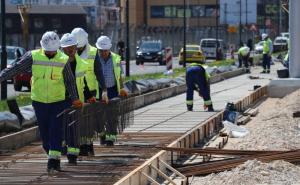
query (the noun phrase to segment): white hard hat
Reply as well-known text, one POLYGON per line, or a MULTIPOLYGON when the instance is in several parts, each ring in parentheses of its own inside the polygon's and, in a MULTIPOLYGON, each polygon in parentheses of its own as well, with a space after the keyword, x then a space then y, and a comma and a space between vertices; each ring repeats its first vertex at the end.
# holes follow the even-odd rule
POLYGON ((110 38, 106 36, 101 36, 97 39, 96 46, 97 48, 101 50, 111 50, 109 49, 113 46, 112 45, 110 38))
POLYGON ((266 40, 264 39, 268 37, 268 34, 264 33, 262 35, 262 40, 266 40))
POLYGON ((58 50, 60 46, 60 42, 59 37, 54 31, 48 31, 44 33, 40 41, 41 47, 46 51, 56 51, 58 50))
POLYGON ((69 33, 67 33, 63 35, 60 41, 62 49, 63 48, 71 46, 77 45, 77 41, 74 35, 69 33))
POLYGON ((88 34, 84 29, 80 28, 74 28, 71 33, 72 34, 74 35, 77 40, 78 44, 77 47, 84 47, 87 43, 88 45, 88 34))

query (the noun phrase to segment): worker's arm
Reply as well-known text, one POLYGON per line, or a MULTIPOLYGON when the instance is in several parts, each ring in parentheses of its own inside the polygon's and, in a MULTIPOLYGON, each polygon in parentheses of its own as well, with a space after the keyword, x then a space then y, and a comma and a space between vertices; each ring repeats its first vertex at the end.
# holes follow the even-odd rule
POLYGON ((87 84, 86 78, 84 76, 84 96, 86 100, 87 100, 93 97, 93 93, 89 90, 89 88, 87 84))
POLYGON ((32 56, 30 51, 26 53, 25 53, 15 65, 10 68, 7 68, 1 71, 0 74, 0 82, 10 79, 15 76, 21 73, 26 71, 31 70, 32 64, 32 56))
POLYGON ((70 64, 71 63, 67 62, 63 70, 64 83, 67 91, 69 95, 71 100, 74 101, 79 99, 76 85, 76 81, 71 69, 70 64))
POLYGON ((97 54, 95 58, 94 65, 94 72, 99 85, 102 90, 102 91, 106 91, 107 89, 105 83, 104 74, 103 76, 102 66, 100 62, 100 59, 98 53, 97 54))

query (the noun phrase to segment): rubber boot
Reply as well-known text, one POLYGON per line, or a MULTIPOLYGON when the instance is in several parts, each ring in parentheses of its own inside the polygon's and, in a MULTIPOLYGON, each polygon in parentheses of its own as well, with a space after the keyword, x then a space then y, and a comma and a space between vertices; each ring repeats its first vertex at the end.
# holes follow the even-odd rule
POLYGON ((214 110, 213 105, 208 105, 207 107, 207 111, 210 112, 214 112, 214 110))
POLYGON ((84 144, 80 146, 80 150, 79 155, 82 156, 88 156, 88 145, 86 144, 84 144))
POLYGON ((58 159, 48 159, 47 169, 48 173, 52 173, 56 171, 58 172, 61 171, 60 162, 60 160, 58 159))
POLYGON ((67 156, 68 160, 68 164, 71 165, 77 165, 77 156, 76 155, 68 154, 67 156))
POLYGON ((193 105, 187 105, 187 110, 189 111, 193 111, 193 105))

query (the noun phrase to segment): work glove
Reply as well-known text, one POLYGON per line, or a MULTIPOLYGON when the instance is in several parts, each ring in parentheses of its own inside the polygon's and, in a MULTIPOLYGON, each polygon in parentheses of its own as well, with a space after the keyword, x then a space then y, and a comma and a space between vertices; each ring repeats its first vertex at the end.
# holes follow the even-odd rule
POLYGON ((107 94, 107 91, 103 91, 102 94, 102 102, 106 103, 107 105, 109 101, 107 94))
POLYGON ((95 103, 96 102, 96 98, 94 96, 90 98, 86 101, 89 103, 95 103))
POLYGON ((120 96, 123 97, 127 97, 128 95, 127 91, 123 88, 120 90, 120 96))
POLYGON ((83 104, 78 98, 76 101, 75 99, 72 103, 72 106, 76 108, 82 108, 83 104))

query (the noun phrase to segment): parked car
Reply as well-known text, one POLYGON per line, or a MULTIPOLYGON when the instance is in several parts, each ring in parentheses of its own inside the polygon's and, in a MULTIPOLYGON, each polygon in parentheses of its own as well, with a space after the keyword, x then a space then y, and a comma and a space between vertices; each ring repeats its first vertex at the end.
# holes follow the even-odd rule
POLYGON ((256 54, 262 54, 263 52, 263 41, 261 41, 256 44, 255 45, 254 50, 256 54))
POLYGON ((137 47, 136 58, 136 65, 143 64, 145 63, 143 62, 152 62, 159 63, 159 65, 164 65, 166 64, 164 48, 163 49, 162 43, 160 40, 156 41, 157 40, 153 40, 151 41, 142 41, 140 45, 140 46, 137 47))
POLYGON ((290 34, 288 33, 290 32, 284 32, 280 33, 281 38, 282 37, 285 37, 289 39, 290 34))
MULTIPOLYGON (((18 57, 16 55, 18 50, 19 56, 23 56, 21 55, 25 54, 26 50, 24 48, 15 46, 8 46, 6 47, 7 55, 7 66, 5 67, 10 68, 11 68, 14 62, 17 58, 18 57)), ((9 79, 8 81, 9 83, 13 82, 13 79, 9 79)), ((1 58, 0 56, 0 60, 1 62, 1 58)), ((0 47, 1 49, 1 45, 0 47)))
MULTIPOLYGON (((201 45, 186 45, 186 63, 190 63, 194 62, 201 63, 205 63, 205 57, 202 52, 200 46, 201 45)), ((181 48, 179 55, 179 64, 182 65, 183 63, 183 48, 181 48)))
POLYGON ((288 40, 290 40, 286 37, 276 37, 273 43, 273 50, 274 52, 287 50, 288 48, 288 40))
POLYGON ((203 52, 205 57, 208 58, 210 58, 220 60, 224 59, 225 56, 224 55, 226 48, 225 44, 224 44, 223 40, 220 39, 219 38, 217 42, 216 39, 212 38, 208 38, 204 39, 201 39, 200 44, 201 51, 203 52), (218 53, 216 50, 217 46, 218 48, 218 53))

